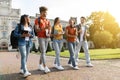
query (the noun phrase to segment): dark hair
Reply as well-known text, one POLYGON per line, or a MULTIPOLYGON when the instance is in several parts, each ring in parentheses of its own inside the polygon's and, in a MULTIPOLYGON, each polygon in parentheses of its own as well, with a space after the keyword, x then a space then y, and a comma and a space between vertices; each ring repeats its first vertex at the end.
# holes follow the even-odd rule
POLYGON ((83 16, 79 19, 83 18, 85 20, 87 19, 83 16))
POLYGON ((54 26, 56 24, 59 19, 59 17, 56 17, 54 21, 54 26))
POLYGON ((41 6, 39 9, 40 13, 44 11, 45 11, 49 10, 44 6, 41 6))
MULTIPOLYGON (((26 19, 24 19, 28 17, 29 16, 25 14, 21 16, 20 20, 20 24, 24 25, 26 23, 26 19)), ((29 26, 29 21, 28 24, 29 26)))

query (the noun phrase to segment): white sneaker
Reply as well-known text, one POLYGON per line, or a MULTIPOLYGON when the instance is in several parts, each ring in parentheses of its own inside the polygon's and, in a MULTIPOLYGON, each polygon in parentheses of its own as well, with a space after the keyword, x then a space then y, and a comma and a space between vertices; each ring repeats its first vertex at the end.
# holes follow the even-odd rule
POLYGON ((72 69, 79 70, 78 66, 74 66, 76 67, 72 67, 74 68, 72 69))
POLYGON ((61 66, 57 66, 55 67, 59 70, 64 70, 64 68, 60 65, 61 66))
POLYGON ((68 64, 69 67, 73 67, 72 64, 68 64))
POLYGON ((22 70, 21 68, 19 73, 21 74, 24 74, 23 68, 22 70))
POLYGON ((85 66, 89 67, 93 67, 94 66, 90 63, 89 63, 85 66))
POLYGON ((39 70, 45 70, 43 66, 44 65, 39 65, 39 70))
POLYGON ((27 77, 31 75, 31 73, 27 71, 24 73, 24 77, 27 77))
POLYGON ((76 59, 76 62, 79 62, 79 59, 76 59))
POLYGON ((45 69, 44 67, 45 73, 49 73, 50 71, 50 70, 46 65, 45 69))
POLYGON ((78 62, 75 62, 76 65, 78 65, 78 62))

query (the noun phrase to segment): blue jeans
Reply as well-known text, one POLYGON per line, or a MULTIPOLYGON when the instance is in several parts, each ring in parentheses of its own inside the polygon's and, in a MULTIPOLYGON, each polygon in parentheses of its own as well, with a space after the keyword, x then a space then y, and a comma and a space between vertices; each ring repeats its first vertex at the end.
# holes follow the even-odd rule
POLYGON ((76 66, 75 63, 75 57, 74 59, 75 52, 76 42, 68 42, 68 49, 70 54, 70 58, 69 59, 68 64, 71 64, 72 61, 72 66, 75 67, 76 66))
POLYGON ((25 42, 27 43, 23 46, 19 46, 18 45, 21 56, 21 70, 22 68, 25 73, 27 71, 27 67, 26 62, 27 64, 28 55, 30 52, 31 46, 30 46, 28 41, 25 42))
POLYGON ((53 45, 56 55, 55 61, 54 64, 58 64, 56 65, 60 66, 60 54, 63 44, 62 40, 53 40, 53 45))
POLYGON ((45 66, 46 62, 46 56, 45 58, 47 48, 48 46, 48 38, 38 38, 39 42, 40 50, 41 53, 40 58, 40 62, 42 62, 45 66))
POLYGON ((77 60, 78 58, 78 56, 81 48, 82 46, 85 54, 86 60, 87 65, 89 62, 90 64, 90 58, 88 45, 87 41, 80 41, 77 46, 76 49, 75 59, 77 60))

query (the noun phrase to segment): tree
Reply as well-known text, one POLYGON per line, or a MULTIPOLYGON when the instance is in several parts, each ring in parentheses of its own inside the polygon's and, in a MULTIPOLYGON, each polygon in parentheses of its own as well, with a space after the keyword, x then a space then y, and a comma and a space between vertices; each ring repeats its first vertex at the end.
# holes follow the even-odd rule
POLYGON ((120 31, 120 28, 114 17, 108 12, 104 12, 100 11, 98 12, 92 12, 90 16, 88 16, 87 21, 91 21, 90 28, 89 27, 90 36, 90 40, 95 41, 94 39, 95 39, 94 35, 95 36, 94 34, 96 34, 96 31, 101 31, 101 29, 109 32, 114 36, 112 36, 114 40, 113 39, 112 45, 113 43, 115 47, 116 42, 117 38, 116 40, 117 36, 117 35, 120 31))
POLYGON ((94 33, 93 41, 95 45, 96 48, 103 48, 101 47, 106 48, 107 46, 107 45, 111 44, 112 40, 113 42, 112 34, 110 32, 103 30, 105 31, 96 31, 95 35, 94 33))

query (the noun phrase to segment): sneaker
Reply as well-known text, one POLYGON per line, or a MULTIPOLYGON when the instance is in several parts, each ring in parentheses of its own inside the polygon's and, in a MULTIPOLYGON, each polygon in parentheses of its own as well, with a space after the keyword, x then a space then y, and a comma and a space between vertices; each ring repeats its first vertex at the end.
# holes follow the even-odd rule
POLYGON ((23 68, 22 70, 21 68, 19 73, 21 74, 24 74, 23 68))
POLYGON ((31 73, 27 71, 27 72, 24 73, 24 77, 27 77, 31 75, 31 73))
POLYGON ((69 67, 73 67, 72 64, 68 64, 69 67))
POLYGON ((57 68, 57 64, 54 64, 54 67, 57 68))
POLYGON ((89 67, 93 67, 94 66, 90 63, 89 63, 85 66, 89 67))
POLYGON ((50 71, 50 70, 46 65, 45 69, 44 67, 45 73, 49 73, 50 71))
POLYGON ((75 62, 76 65, 78 65, 78 62, 75 62))
POLYGON ((72 67, 74 68, 72 69, 79 70, 78 66, 74 66, 76 67, 72 67))
POLYGON ((43 66, 44 65, 39 65, 39 70, 45 70, 43 66))
POLYGON ((76 59, 76 62, 79 62, 79 59, 76 59))
POLYGON ((57 66, 55 67, 59 70, 63 70, 65 69, 61 66, 57 66))

